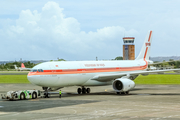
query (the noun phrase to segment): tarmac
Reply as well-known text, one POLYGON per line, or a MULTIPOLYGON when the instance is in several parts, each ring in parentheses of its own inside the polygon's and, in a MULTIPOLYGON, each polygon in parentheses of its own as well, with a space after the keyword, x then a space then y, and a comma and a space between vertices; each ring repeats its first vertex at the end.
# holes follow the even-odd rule
MULTIPOLYGON (((51 119, 58 120, 92 120, 96 119, 105 120, 170 120, 168 119, 176 120, 180 120, 180 85, 136 85, 135 89, 131 91, 129 95, 117 95, 113 90, 112 86, 91 87, 91 94, 82 94, 80 95, 76 93, 78 87, 68 87, 61 89, 63 93, 61 98, 57 95, 51 95, 50 98, 43 98, 24 100, 18 100, 14 101, 4 100, 0 99, 0 120, 32 120, 53 120, 51 119)), ((41 87, 35 86, 31 84, 0 84, 0 94, 4 93, 11 90, 36 89, 41 90, 41 87)))

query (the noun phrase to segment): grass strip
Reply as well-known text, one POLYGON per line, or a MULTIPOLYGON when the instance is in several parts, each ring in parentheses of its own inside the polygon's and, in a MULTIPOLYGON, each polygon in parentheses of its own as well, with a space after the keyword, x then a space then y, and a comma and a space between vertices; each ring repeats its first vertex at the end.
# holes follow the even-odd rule
POLYGON ((134 80, 136 84, 180 84, 180 75, 167 75, 155 74, 153 75, 143 76, 141 75, 139 76, 134 80))
MULTIPOLYGON (((134 80, 136 84, 180 84, 180 75, 161 75, 157 74, 156 76, 156 74, 154 75, 143 76, 141 75, 139 76, 134 80)), ((27 75, 0 75, 0 83, 30 83, 27 78, 27 75)))
POLYGON ((30 83, 27 78, 27 75, 0 75, 0 83, 30 83))

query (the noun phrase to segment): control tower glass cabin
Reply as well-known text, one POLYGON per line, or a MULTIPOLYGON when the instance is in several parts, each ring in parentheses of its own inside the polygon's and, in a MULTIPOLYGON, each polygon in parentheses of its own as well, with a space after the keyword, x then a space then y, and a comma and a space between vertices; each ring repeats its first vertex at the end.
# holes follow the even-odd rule
POLYGON ((134 39, 136 38, 132 37, 124 37, 123 40, 124 44, 123 45, 123 60, 134 60, 135 58, 135 50, 134 39))

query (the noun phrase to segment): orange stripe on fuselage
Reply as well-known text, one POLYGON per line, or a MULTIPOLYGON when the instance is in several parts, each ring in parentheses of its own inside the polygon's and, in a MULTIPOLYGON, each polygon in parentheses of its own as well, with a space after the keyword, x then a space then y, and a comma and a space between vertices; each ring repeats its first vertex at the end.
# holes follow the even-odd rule
POLYGON ((130 71, 143 70, 147 68, 147 62, 145 60, 146 64, 146 65, 142 66, 132 67, 122 67, 106 68, 89 68, 85 69, 87 68, 79 69, 70 69, 54 70, 42 70, 45 72, 29 72, 28 76, 39 75, 53 75, 57 74, 55 75, 70 74, 74 74, 89 73, 94 73, 109 72, 117 72, 126 71, 130 71))

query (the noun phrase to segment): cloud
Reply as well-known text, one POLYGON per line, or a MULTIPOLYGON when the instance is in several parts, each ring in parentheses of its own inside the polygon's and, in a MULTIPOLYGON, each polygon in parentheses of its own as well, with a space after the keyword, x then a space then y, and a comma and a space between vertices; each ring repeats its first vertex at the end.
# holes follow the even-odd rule
POLYGON ((17 59, 21 58, 30 60, 33 59, 55 59, 58 57, 70 60, 86 60, 94 58, 99 55, 103 60, 103 58, 110 59, 122 54, 121 52, 122 46, 121 48, 120 42, 124 33, 128 33, 130 35, 134 35, 139 33, 133 29, 127 31, 125 28, 118 26, 111 26, 98 29, 94 32, 91 31, 87 32, 81 30, 81 26, 77 19, 72 17, 68 17, 63 13, 64 9, 60 7, 58 3, 54 2, 48 2, 41 8, 43 9, 39 12, 36 10, 32 11, 28 9, 26 10, 22 10, 19 15, 19 18, 16 20, 14 25, 7 25, 0 29, 0 35, 4 41, 0 46, 1 51, 5 50, 5 52, 1 53, 1 56, 6 56, 6 60, 7 59, 17 59), (8 52, 8 58, 7 56, 8 52))

